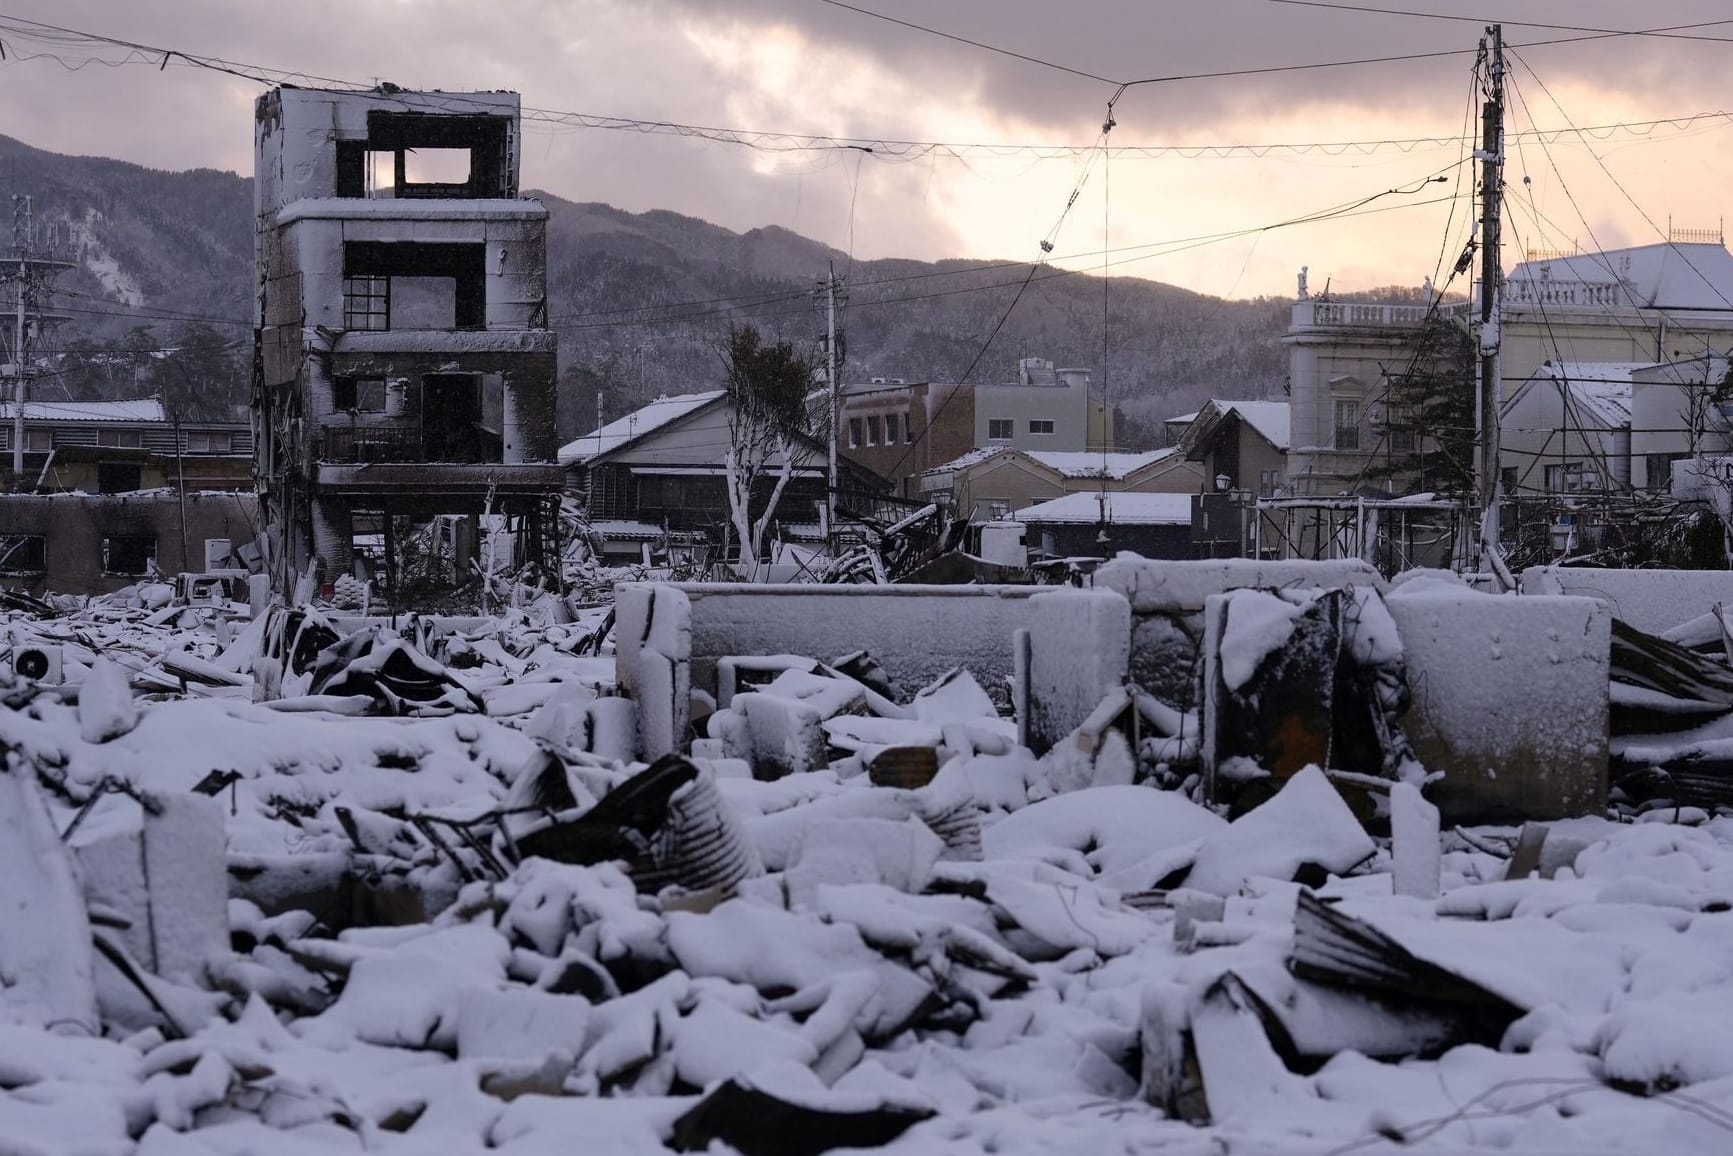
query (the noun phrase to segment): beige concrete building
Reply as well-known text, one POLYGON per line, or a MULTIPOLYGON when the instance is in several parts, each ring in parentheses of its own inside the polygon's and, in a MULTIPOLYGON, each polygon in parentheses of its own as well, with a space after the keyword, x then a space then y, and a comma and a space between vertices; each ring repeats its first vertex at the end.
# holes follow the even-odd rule
MULTIPOLYGON (((1678 242, 1523 262, 1507 276, 1503 297, 1501 374, 1507 397, 1548 362, 1658 364, 1724 354, 1733 343, 1733 257, 1722 243, 1678 242)), ((1335 302, 1315 297, 1295 300, 1285 343, 1289 349, 1292 431, 1289 465, 1292 490, 1299 496, 1333 496, 1351 491, 1380 447, 1388 415, 1384 412, 1391 377, 1404 373, 1428 314, 1425 306, 1335 302)), ((1440 311, 1468 325, 1471 306, 1458 304, 1440 311)))

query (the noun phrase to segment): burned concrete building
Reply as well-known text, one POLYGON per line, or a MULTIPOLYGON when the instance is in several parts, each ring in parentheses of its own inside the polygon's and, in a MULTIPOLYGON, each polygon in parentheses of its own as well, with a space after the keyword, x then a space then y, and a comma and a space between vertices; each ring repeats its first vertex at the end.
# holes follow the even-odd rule
POLYGON ((541 202, 518 197, 520 119, 517 93, 409 92, 389 85, 365 92, 278 88, 256 103, 257 352, 254 389, 258 484, 265 517, 268 566, 279 587, 313 564, 327 583, 356 568, 362 540, 390 569, 394 535, 441 515, 505 514, 535 550, 554 531, 561 478, 555 432, 556 337, 546 326, 546 212, 541 202))

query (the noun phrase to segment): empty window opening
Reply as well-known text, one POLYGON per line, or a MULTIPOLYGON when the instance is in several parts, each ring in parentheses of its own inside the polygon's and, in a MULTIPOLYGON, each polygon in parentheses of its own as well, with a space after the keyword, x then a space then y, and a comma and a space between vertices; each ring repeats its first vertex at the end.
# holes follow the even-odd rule
POLYGON ((386 385, 384 377, 366 377, 340 376, 333 381, 333 408, 339 411, 383 413, 386 407, 386 385))
POLYGON ((477 243, 349 242, 344 245, 344 324, 347 329, 374 330, 396 329, 429 330, 485 328, 485 246, 477 243))
POLYGON ((97 466, 97 492, 107 494, 133 492, 142 489, 142 468, 140 464, 120 462, 99 462, 97 466))
POLYGON ((0 534, 0 574, 11 575, 31 575, 46 572, 46 538, 40 535, 0 534))
POLYGON ((481 391, 478 376, 471 374, 430 374, 422 378, 422 420, 424 460, 431 462, 473 463, 482 461, 484 441, 481 425, 481 391))
POLYGON ((369 113, 367 140, 337 143, 337 195, 343 197, 429 198, 508 198, 516 196, 510 173, 510 116, 501 115, 452 115, 377 110, 369 113))
POLYGON ((126 535, 106 537, 102 540, 102 558, 103 572, 108 575, 123 576, 137 576, 149 573, 156 556, 156 540, 155 536, 126 535))

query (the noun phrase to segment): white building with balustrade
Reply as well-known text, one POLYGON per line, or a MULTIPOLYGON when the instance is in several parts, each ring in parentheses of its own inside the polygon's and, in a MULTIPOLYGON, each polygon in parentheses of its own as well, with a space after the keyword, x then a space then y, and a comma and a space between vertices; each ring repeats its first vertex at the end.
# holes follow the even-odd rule
MULTIPOLYGON (((1725 354, 1733 344, 1733 256, 1720 241, 1692 240, 1525 261, 1510 272, 1505 283, 1501 372, 1506 396, 1548 362, 1665 363, 1725 354)), ((1291 435, 1288 466, 1292 489, 1297 496, 1335 496, 1362 487, 1368 465, 1383 452, 1384 406, 1390 378, 1401 374, 1412 356, 1427 313, 1425 306, 1338 302, 1313 298, 1294 301, 1288 334, 1291 435)), ((1458 305, 1452 310, 1465 324, 1474 305, 1458 305)))

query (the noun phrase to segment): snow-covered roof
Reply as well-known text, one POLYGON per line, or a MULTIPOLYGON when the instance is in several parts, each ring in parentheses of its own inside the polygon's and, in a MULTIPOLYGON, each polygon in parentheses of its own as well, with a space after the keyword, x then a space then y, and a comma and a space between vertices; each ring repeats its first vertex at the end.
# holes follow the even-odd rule
POLYGON ((1212 404, 1226 411, 1232 411, 1278 449, 1285 450, 1289 447, 1290 425, 1290 404, 1284 401, 1248 400, 1222 400, 1212 399, 1212 404))
MULTIPOLYGON (((1107 523, 1120 525, 1149 524, 1190 525, 1193 495, 1184 493, 1151 493, 1111 492, 1105 494, 1107 523)), ((1102 493, 1084 491, 1036 504, 1014 512, 1011 518, 1028 523, 1053 524, 1096 524, 1102 520, 1102 493)))
POLYGON ((1010 446, 997 445, 993 446, 975 448, 946 463, 923 472, 928 475, 957 472, 1011 450, 1010 446))
POLYGON ((1662 243, 1521 263, 1510 273, 1511 301, 1519 305, 1534 292, 1529 286, 1574 282, 1605 285, 1617 281, 1623 300, 1573 302, 1583 304, 1611 304, 1677 310, 1710 309, 1725 310, 1733 306, 1733 256, 1721 243, 1662 243))
POLYGON ((1176 447, 1136 453, 1065 452, 1027 451, 1029 457, 1068 477, 1077 478, 1104 477, 1121 481, 1132 473, 1178 454, 1176 447))
MULTIPOLYGON (((1558 362, 1542 364, 1530 380, 1563 381, 1573 403, 1588 411, 1609 427, 1628 425, 1632 418, 1632 372, 1651 366, 1651 362, 1558 362)), ((1521 392, 1520 388, 1510 399, 1513 404, 1521 392)))
POLYGON ((583 464, 680 419, 724 395, 722 389, 661 398, 578 438, 562 447, 557 454, 560 465, 583 464))
MULTIPOLYGON (((134 399, 115 401, 27 401, 23 404, 25 421, 68 422, 165 422, 167 418, 161 402, 155 399, 134 399)), ((14 413, 12 403, 0 403, 0 420, 13 421, 14 413)))
POLYGON ((998 445, 974 449, 944 464, 925 471, 925 476, 958 472, 1006 453, 1017 453, 1064 476, 1072 478, 1098 478, 1104 476, 1113 480, 1122 480, 1136 471, 1178 454, 1177 447, 1133 453, 1107 453, 1084 451, 1032 451, 1004 445, 998 445))

